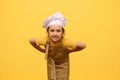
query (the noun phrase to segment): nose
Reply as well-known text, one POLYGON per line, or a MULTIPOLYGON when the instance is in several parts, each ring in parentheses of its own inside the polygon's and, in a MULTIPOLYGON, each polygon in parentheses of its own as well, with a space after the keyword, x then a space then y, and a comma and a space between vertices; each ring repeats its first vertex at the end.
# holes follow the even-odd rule
POLYGON ((55 30, 54 35, 57 35, 57 32, 55 30))

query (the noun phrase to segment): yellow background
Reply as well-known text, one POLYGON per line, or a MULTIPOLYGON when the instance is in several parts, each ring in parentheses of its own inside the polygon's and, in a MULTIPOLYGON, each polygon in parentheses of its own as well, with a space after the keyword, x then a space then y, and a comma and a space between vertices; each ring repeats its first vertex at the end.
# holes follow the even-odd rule
POLYGON ((46 62, 44 59, 44 54, 42 54, 31 46, 29 43, 29 39, 33 37, 41 37, 45 35, 46 33, 45 29, 42 28, 42 23, 44 19, 58 11, 59 11, 67 18, 66 33, 66 37, 67 37, 75 41, 77 40, 80 41, 84 42, 87 44, 87 48, 79 52, 77 52, 70 54, 70 80, 120 80, 120 1, 118 0, 0 0, 0 80, 47 80, 46 62))

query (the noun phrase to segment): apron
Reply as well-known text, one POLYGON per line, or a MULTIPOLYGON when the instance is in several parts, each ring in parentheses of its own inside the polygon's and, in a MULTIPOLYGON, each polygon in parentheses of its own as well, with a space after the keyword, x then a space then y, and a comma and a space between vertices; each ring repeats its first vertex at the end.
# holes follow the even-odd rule
POLYGON ((59 46, 52 46, 50 45, 47 59, 47 66, 48 80, 69 80, 69 55, 66 51, 66 50, 61 43, 59 46))

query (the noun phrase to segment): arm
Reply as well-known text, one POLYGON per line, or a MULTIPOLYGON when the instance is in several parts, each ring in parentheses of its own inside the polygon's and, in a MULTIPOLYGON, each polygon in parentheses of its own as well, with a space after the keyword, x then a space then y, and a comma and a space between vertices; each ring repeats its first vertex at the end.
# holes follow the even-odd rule
POLYGON ((86 48, 86 44, 81 42, 76 42, 76 46, 75 49, 68 49, 68 53, 79 51, 85 48, 86 48))
POLYGON ((29 40, 30 43, 33 47, 41 52, 44 52, 45 54, 45 50, 39 47, 36 43, 36 39, 34 38, 33 38, 29 40))

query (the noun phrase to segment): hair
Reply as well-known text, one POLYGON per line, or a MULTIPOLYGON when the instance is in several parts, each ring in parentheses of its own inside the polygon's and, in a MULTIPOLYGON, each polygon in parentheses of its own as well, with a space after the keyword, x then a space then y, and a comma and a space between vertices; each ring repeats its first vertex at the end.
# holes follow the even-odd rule
MULTIPOLYGON (((62 30, 63 34, 65 34, 65 29, 63 27, 62 30)), ((47 31, 49 34, 49 28, 48 26, 47 31)))

